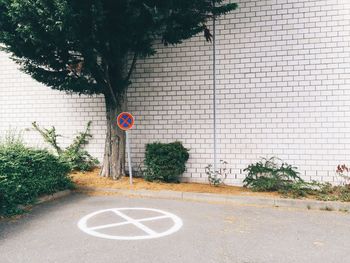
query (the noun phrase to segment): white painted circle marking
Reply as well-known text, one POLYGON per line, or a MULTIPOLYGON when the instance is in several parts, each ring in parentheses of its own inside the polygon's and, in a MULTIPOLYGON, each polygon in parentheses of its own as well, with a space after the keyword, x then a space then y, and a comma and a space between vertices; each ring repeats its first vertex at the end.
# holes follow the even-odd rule
POLYGON ((131 207, 129 208, 116 208, 100 210, 87 215, 80 219, 78 223, 78 227, 84 232, 90 235, 97 237, 109 239, 120 240, 133 240, 150 239, 157 238, 169 235, 174 233, 182 227, 183 223, 181 219, 177 216, 171 213, 162 210, 150 208, 137 208, 131 207), (96 230, 120 227, 131 224, 143 231, 146 235, 130 236, 122 236, 110 235, 99 232, 96 230), (89 227, 87 226, 88 220, 97 215, 102 214, 107 212, 111 212, 115 213, 117 218, 121 218, 125 220, 125 221, 117 223, 106 224, 97 226, 89 227), (157 232, 141 223, 143 222, 150 221, 156 221, 163 219, 168 219, 172 220, 173 224, 170 228, 165 231, 157 232), (160 214, 159 216, 140 218, 142 219, 135 219, 129 216, 122 212, 127 210, 146 211, 150 211, 155 212, 160 214))

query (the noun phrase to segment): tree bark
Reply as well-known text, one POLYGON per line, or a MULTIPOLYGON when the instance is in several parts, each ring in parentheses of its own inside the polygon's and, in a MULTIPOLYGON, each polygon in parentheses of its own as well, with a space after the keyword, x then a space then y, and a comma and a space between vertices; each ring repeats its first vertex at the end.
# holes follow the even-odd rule
POLYGON ((126 101, 123 99, 121 99, 119 104, 115 104, 108 96, 105 96, 106 106, 106 111, 107 127, 105 143, 105 149, 103 163, 101 169, 100 176, 113 178, 114 179, 119 179, 125 175, 125 132, 117 127, 117 116, 122 112, 126 110, 126 101))

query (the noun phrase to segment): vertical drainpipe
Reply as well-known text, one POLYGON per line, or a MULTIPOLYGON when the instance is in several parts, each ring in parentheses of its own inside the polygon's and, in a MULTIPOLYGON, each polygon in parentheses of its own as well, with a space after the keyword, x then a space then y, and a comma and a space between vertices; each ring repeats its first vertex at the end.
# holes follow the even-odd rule
MULTIPOLYGON (((213 30, 212 36, 213 54, 213 103, 213 136, 214 134, 213 142, 214 148, 213 146, 214 157, 214 161, 213 168, 214 166, 214 171, 217 171, 217 131, 216 106, 216 45, 215 43, 216 39, 215 35, 216 31, 216 20, 214 14, 213 16, 212 24, 213 30)), ((213 2, 214 7, 215 6, 215 2, 213 2)))

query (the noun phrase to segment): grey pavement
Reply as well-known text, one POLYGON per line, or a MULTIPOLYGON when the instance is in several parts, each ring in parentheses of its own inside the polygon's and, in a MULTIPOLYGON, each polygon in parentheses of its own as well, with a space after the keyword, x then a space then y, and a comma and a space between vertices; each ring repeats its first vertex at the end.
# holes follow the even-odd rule
MULTIPOLYGON (((223 262, 236 263, 287 263, 291 262, 330 263, 350 262, 350 217, 348 213, 298 209, 270 208, 251 205, 216 204, 178 200, 152 199, 136 197, 106 196, 90 196, 82 194, 74 194, 67 197, 38 205, 30 212, 17 220, 0 222, 0 263, 22 263, 31 262, 35 263, 58 262, 67 263, 74 262, 143 263, 156 262, 165 263, 182 262, 219 263, 223 262), (183 220, 183 227, 176 232, 160 238, 140 240, 113 240, 92 236, 80 230, 77 224, 82 217, 99 210, 125 207, 142 207, 162 210, 175 214, 183 220)), ((141 230, 127 224, 103 229, 107 233, 111 235, 139 236, 141 230)), ((123 222, 123 218, 118 221, 113 213, 98 216, 94 218, 91 226, 123 222)), ((158 233, 167 229, 172 222, 158 221, 141 222, 158 233)), ((153 215, 141 212, 128 215, 135 219, 153 217, 153 215)))

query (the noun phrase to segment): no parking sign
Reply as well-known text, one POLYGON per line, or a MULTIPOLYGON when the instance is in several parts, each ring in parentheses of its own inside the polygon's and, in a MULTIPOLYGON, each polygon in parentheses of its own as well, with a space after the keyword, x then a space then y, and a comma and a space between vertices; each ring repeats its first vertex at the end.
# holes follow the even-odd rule
POLYGON ((132 178, 131 156, 130 149, 129 138, 128 134, 128 130, 132 128, 134 124, 134 118, 132 114, 128 112, 121 112, 117 117, 117 124, 119 128, 125 131, 126 137, 126 144, 128 156, 129 174, 130 180, 130 184, 132 184, 133 183, 132 178))
POLYGON ((125 112, 123 112, 119 114, 117 118, 117 124, 119 128, 126 131, 132 128, 134 124, 134 118, 131 113, 125 112))

